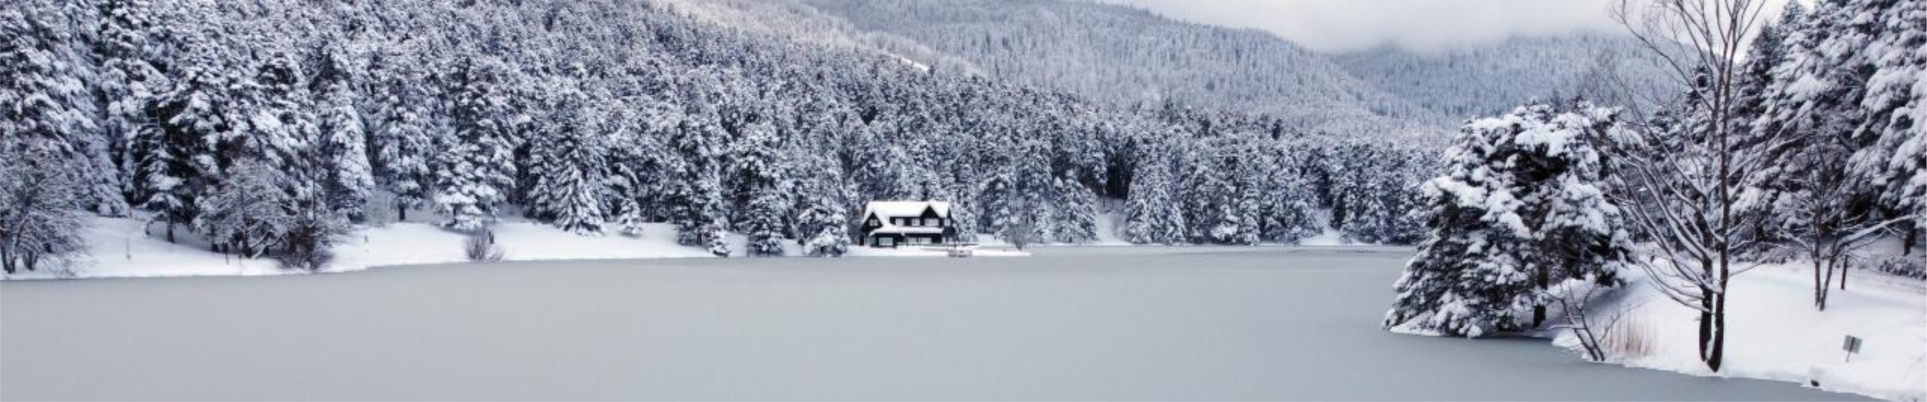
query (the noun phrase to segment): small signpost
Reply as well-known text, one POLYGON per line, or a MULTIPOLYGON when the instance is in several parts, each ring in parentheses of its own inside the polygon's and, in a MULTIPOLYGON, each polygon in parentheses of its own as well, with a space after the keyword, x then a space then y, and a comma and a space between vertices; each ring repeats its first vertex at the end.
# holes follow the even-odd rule
POLYGON ((1846 351, 1846 361, 1850 362, 1852 355, 1859 353, 1862 345, 1862 339, 1851 335, 1846 335, 1842 349, 1846 351))

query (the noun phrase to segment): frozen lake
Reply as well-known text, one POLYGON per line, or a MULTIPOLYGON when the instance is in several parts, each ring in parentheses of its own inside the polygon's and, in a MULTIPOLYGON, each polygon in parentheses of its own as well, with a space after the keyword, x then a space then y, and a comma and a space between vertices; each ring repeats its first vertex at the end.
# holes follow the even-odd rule
POLYGON ((1756 400, 1857 398, 1775 382, 1705 378, 1587 363, 1540 340, 1463 340, 1394 335, 1377 327, 1409 249, 1048 249, 1031 258, 743 259, 517 263, 386 268, 360 273, 312 276, 0 282, 0 399, 668 399, 1563 399, 1756 400))

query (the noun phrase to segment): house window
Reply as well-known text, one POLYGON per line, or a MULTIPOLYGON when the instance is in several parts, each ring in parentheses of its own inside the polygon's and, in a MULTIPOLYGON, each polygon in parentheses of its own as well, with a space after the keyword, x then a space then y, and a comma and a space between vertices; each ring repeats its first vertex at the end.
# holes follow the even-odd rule
POLYGON ((872 218, 868 220, 868 226, 880 226, 878 220, 874 218, 872 218))
POLYGON ((937 226, 937 219, 931 218, 922 219, 922 226, 937 226))
POLYGON ((885 247, 895 247, 895 239, 891 237, 880 237, 876 239, 877 241, 877 245, 885 247))
POLYGON ((921 245, 930 244, 930 239, 923 237, 912 237, 908 239, 910 244, 915 245, 921 245))

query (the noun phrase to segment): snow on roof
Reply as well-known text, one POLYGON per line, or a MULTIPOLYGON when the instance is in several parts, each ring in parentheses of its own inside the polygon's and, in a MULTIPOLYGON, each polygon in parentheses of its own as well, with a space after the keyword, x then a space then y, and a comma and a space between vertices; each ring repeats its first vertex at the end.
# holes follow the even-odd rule
POLYGON ((926 208, 934 209, 938 215, 949 216, 950 202, 934 201, 873 201, 868 203, 863 214, 865 218, 873 214, 884 220, 891 217, 913 217, 921 215, 926 208))
POLYGON ((899 234, 943 234, 944 228, 939 227, 920 227, 898 226, 886 224, 885 226, 875 229, 870 233, 899 234))

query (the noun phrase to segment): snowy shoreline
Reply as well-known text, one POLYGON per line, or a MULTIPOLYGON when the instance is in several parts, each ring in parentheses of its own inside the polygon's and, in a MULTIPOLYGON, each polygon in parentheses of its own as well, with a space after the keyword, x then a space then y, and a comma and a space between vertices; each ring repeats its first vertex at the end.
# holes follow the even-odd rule
MULTIPOLYGON (((310 275, 357 272, 374 268, 470 262, 461 249, 467 235, 424 223, 406 222, 374 227, 363 227, 335 247, 336 259, 328 268, 314 272, 284 269, 272 258, 242 258, 208 251, 206 243, 185 230, 176 233, 178 242, 170 243, 156 233, 149 235, 144 220, 119 218, 93 218, 85 234, 89 252, 83 259, 68 262, 66 269, 29 271, 0 275, 0 281, 129 278, 310 275)), ((642 260, 685 258, 717 258, 701 248, 676 244, 673 225, 645 223, 644 236, 581 236, 562 231, 545 224, 522 221, 506 221, 492 227, 499 245, 505 249, 503 261, 642 260)), ((945 251, 917 249, 875 249, 854 247, 843 257, 946 257, 945 251)), ((976 250, 975 257, 1028 256, 1027 252, 987 248, 976 250)), ((786 243, 786 258, 805 258, 799 246, 786 243)), ((739 235, 729 236, 741 258, 744 239, 739 235)))
MULTIPOLYGON (((1811 304, 1812 268, 1798 263, 1764 265, 1733 278, 1728 322, 1732 329, 1726 344, 1727 360, 1720 373, 1710 372, 1696 357, 1696 311, 1672 302, 1638 276, 1614 301, 1598 307, 1599 311, 1625 311, 1644 320, 1656 342, 1650 354, 1608 361, 1612 364, 1715 378, 1748 378, 1792 382, 1830 391, 1851 393, 1889 400, 1927 401, 1927 297, 1926 293, 1871 271, 1854 272, 1856 283, 1846 290, 1834 290, 1827 311, 1816 311, 1811 304), (1842 346, 1848 334, 1863 339, 1863 350, 1849 359, 1842 346)), ((1553 340, 1554 345, 1576 349, 1578 341, 1562 331, 1553 340)))
MULTIPOLYGON (((283 269, 271 258, 241 258, 209 251, 208 243, 189 230, 177 230, 175 243, 166 241, 160 228, 140 219, 91 217, 85 235, 89 251, 81 260, 69 262, 65 270, 24 271, 0 276, 0 281, 37 280, 232 276, 268 276, 346 273, 385 267, 469 263, 461 248, 467 235, 424 222, 399 222, 378 226, 362 226, 335 246, 336 258, 327 268, 315 272, 283 269)), ((518 219, 507 219, 491 227, 504 251, 503 261, 555 261, 696 258, 717 258, 702 248, 675 244, 675 227, 665 223, 645 223, 642 236, 619 235, 581 236, 557 229, 550 225, 518 219)), ((1264 244, 1247 246, 1137 245, 1122 240, 1113 233, 1112 215, 1098 222, 1098 238, 1091 243, 1039 245, 1044 247, 1121 249, 1141 247, 1195 247, 1199 249, 1270 247, 1379 247, 1348 241, 1334 229, 1292 244, 1264 244)), ((946 251, 914 248, 882 249, 852 246, 843 258, 900 257, 947 257, 946 251)), ((980 234, 974 257, 1018 257, 1031 255, 987 234, 980 234)), ((734 258, 744 257, 746 238, 733 233, 728 236, 734 258)), ((785 241, 786 258, 805 258, 801 246, 785 241)))

